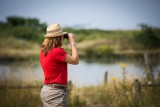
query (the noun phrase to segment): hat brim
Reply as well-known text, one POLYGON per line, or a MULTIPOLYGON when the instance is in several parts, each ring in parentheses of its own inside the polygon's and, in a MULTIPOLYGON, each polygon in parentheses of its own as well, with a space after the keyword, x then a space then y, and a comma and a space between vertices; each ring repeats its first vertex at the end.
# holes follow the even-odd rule
POLYGON ((47 34, 43 36, 45 37, 56 37, 61 36, 65 34, 67 34, 67 32, 63 32, 59 34, 49 34, 51 35, 47 34))

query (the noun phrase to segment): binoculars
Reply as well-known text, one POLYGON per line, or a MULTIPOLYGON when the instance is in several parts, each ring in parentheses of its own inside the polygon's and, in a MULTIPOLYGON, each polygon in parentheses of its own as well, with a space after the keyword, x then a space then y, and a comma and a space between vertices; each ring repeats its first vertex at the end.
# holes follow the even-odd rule
POLYGON ((64 34, 63 38, 66 39, 68 39, 68 33, 64 34))

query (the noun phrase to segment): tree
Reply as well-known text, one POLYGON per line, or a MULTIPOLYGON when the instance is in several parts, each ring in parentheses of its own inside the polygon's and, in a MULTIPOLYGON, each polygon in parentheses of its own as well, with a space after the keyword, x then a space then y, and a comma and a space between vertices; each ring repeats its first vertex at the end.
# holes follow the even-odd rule
POLYGON ((37 29, 38 31, 39 27, 39 24, 40 26, 39 21, 37 18, 29 18, 27 19, 26 20, 26 26, 32 28, 33 29, 37 29))
POLYGON ((14 26, 26 25, 25 24, 25 19, 21 17, 15 16, 9 16, 8 18, 7 16, 7 21, 9 25, 14 26))
POLYGON ((160 29, 156 28, 154 28, 145 24, 140 24, 141 30, 140 34, 138 34, 136 38, 139 43, 144 47, 149 48, 155 48, 160 47, 160 29))

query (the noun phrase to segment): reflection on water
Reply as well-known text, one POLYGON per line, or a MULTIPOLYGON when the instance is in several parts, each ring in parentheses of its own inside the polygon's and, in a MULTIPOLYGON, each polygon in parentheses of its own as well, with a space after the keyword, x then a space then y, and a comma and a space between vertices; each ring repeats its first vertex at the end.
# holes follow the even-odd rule
POLYGON ((8 65, 0 65, 0 80, 2 81, 6 79, 13 80, 28 81, 35 82, 33 81, 38 81, 43 79, 43 74, 41 70, 40 66, 37 66, 39 65, 32 67, 34 66, 28 66, 30 65, 26 66, 20 64, 18 65, 13 66, 15 65, 10 65, 6 64, 8 65))
MULTIPOLYGON (((118 79, 122 79, 122 69, 119 64, 121 64, 118 62, 110 64, 106 64, 92 63, 87 63, 83 61, 82 60, 78 66, 70 65, 69 66, 69 79, 74 80, 73 83, 74 83, 79 86, 84 85, 96 85, 100 83, 103 83, 105 71, 106 72, 107 70, 108 74, 108 78, 110 81, 112 77, 116 77, 118 79)), ((133 63, 127 63, 126 71, 127 79, 131 80, 137 78, 141 78, 145 77, 145 72, 144 67, 133 63)), ((160 72, 160 65, 158 65, 154 67, 153 71, 155 76, 160 72)))
MULTIPOLYGON (((122 70, 118 62, 108 64, 92 63, 86 63, 85 61, 81 60, 79 64, 80 65, 68 65, 68 79, 73 81, 72 82, 77 86, 90 85, 96 85, 102 83, 103 83, 104 78, 104 74, 107 70, 108 74, 108 78, 110 81, 112 76, 113 78, 113 76, 117 78, 117 80, 122 78, 122 70)), ((43 72, 40 65, 38 64, 34 66, 28 65, 27 66, 25 65, 18 64, 14 65, 6 64, 1 64, 0 67, 0 81, 4 81, 6 79, 12 80, 27 81, 31 82, 38 81, 43 81, 43 72)), ((131 62, 127 62, 126 65, 127 65, 126 70, 126 74, 128 79, 131 80, 137 78, 141 78, 145 77, 145 71, 143 66, 131 62)), ((160 66, 159 64, 153 67, 154 75, 156 76, 159 72, 160 74, 160 66)))

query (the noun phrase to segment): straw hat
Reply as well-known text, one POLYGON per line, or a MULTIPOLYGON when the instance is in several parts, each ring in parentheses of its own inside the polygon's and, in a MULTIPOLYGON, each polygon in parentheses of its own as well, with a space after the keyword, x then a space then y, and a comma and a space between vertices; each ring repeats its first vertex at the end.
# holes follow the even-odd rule
POLYGON ((46 37, 54 37, 61 36, 67 33, 68 32, 63 32, 62 28, 61 28, 60 24, 52 24, 48 26, 47 29, 47 34, 43 36, 46 37))

